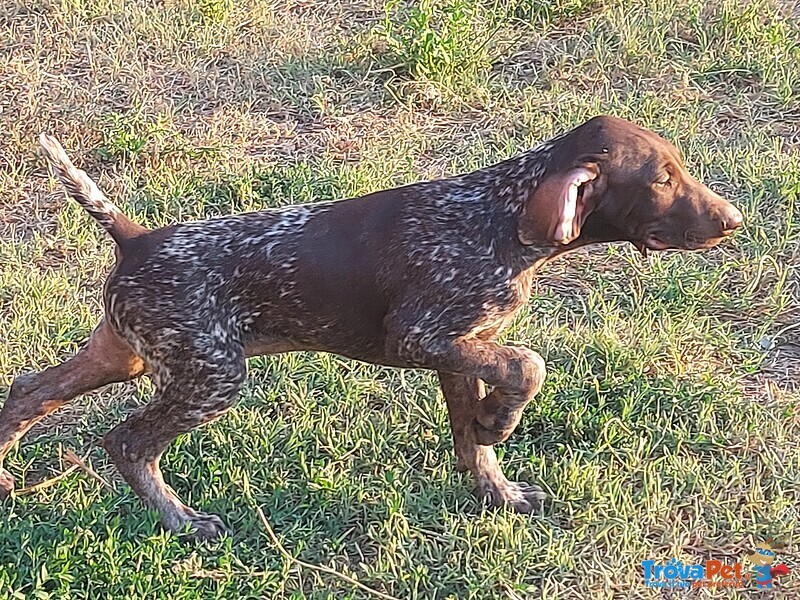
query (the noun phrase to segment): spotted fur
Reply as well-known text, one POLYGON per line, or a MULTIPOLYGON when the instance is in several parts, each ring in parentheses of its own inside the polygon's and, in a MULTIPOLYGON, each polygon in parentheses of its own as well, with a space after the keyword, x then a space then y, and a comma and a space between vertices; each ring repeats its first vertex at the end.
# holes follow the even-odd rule
POLYGON ((112 237, 119 244, 123 244, 130 237, 146 230, 132 221, 111 202, 105 196, 83 170, 79 170, 74 166, 58 141, 54 138, 45 134, 40 134, 40 145, 43 152, 58 177, 69 193, 112 237))
MULTIPOLYGON (((55 139, 42 135, 41 146, 67 190, 112 236, 119 245, 118 261, 104 286, 105 318, 84 350, 69 362, 42 373, 17 379, 0 414, 0 459, 33 423, 79 393, 149 371, 155 390, 152 401, 106 435, 104 445, 126 480, 147 505, 160 512, 164 526, 175 531, 188 527, 200 538, 213 538, 225 529, 220 519, 187 508, 165 485, 159 467, 160 456, 175 437, 223 414, 234 404, 245 378, 247 356, 299 350, 320 350, 383 365, 437 370, 450 414, 459 468, 471 470, 480 491, 494 503, 528 513, 542 508, 542 489, 505 480, 491 445, 508 438, 545 379, 545 360, 531 349, 498 344, 496 338, 528 299, 535 272, 547 261, 576 247, 600 241, 628 240, 642 247, 669 239, 718 240, 736 219, 736 210, 687 175, 671 201, 676 215, 665 213, 652 185, 654 163, 672 160, 676 178, 683 168, 668 142, 629 123, 608 118, 595 119, 520 156, 466 175, 415 184, 338 202, 295 206, 179 224, 151 231, 133 223, 105 197, 84 172, 75 168, 55 139), (578 208, 583 229, 568 245, 551 238, 566 175, 578 165, 590 164, 598 176, 583 187, 578 208)), ((10 489, 11 475, 0 468, 0 494, 10 489)))

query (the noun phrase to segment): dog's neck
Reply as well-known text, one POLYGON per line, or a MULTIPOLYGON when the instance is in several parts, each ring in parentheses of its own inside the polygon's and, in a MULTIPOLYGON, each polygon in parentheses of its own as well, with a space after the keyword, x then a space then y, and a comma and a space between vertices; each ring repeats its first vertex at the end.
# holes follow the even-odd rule
POLYGON ((518 238, 517 225, 524 206, 535 189, 547 174, 553 147, 560 136, 540 144, 527 152, 468 174, 457 176, 448 180, 448 196, 454 208, 459 211, 465 221, 465 226, 476 239, 485 239, 487 244, 492 244, 492 249, 502 255, 502 259, 517 272, 540 268, 547 260, 571 250, 573 248, 552 245, 523 245, 518 238))

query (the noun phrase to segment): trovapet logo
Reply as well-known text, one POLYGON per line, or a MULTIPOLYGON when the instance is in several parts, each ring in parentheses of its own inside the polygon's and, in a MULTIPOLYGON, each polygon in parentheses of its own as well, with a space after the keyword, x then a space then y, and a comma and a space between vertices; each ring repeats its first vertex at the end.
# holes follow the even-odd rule
POLYGON ((685 563, 675 557, 663 565, 654 560, 642 560, 645 587, 674 589, 683 588, 718 588, 741 589, 749 587, 770 588, 777 577, 788 575, 792 571, 784 564, 776 562, 776 553, 772 546, 772 539, 756 545, 753 553, 746 556, 744 562, 727 563, 720 560, 711 559, 703 562, 685 563))

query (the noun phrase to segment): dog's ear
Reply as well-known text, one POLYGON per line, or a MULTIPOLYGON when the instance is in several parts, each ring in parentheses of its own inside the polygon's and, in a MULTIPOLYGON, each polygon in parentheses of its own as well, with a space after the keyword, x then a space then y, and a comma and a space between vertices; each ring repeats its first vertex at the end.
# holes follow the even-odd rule
POLYGON ((601 175, 599 163, 587 160, 570 169, 545 176, 531 193, 524 205, 518 221, 517 232, 519 240, 523 245, 546 244, 566 245, 578 238, 584 221, 595 207, 604 189, 604 179, 601 175))

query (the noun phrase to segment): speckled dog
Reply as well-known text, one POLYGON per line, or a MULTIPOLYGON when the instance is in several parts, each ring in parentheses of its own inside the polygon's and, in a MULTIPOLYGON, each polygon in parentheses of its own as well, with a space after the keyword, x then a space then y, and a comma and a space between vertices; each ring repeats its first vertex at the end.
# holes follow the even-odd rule
MULTIPOLYGON (((677 150, 661 137, 618 118, 600 116, 516 158, 465 175, 411 185, 338 202, 298 206, 180 224, 152 231, 134 223, 110 203, 84 172, 76 169, 55 139, 42 135, 41 146, 70 195, 92 215, 117 243, 117 261, 105 285, 105 317, 78 355, 56 367, 16 378, 0 415, 0 461, 32 425, 80 393, 149 373, 156 387, 152 401, 105 435, 104 445, 126 481, 171 531, 190 529, 197 538, 214 538, 225 530, 221 519, 189 509, 166 487, 158 463, 163 452, 175 437, 222 415, 235 402, 246 375, 246 357, 299 350, 326 351, 377 364, 437 370, 451 419, 458 469, 473 472, 479 492, 495 504, 523 512, 539 511, 545 496, 539 487, 507 481, 491 446, 508 438, 519 422, 523 409, 539 391, 545 375, 544 359, 531 349, 498 345, 494 340, 528 298, 534 274, 548 259, 594 242, 631 241, 641 250, 710 248, 742 223, 742 213, 687 174, 677 150)), ((14 487, 10 474, 0 467, 0 498, 14 487)))

